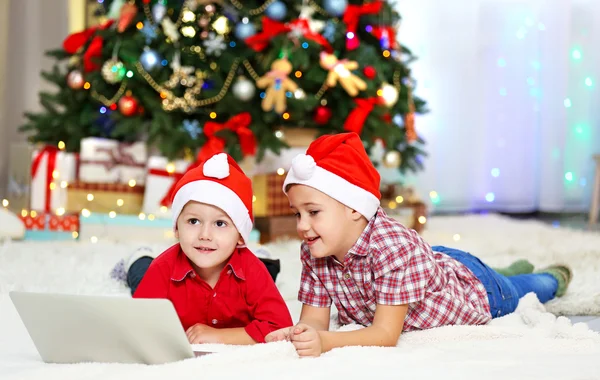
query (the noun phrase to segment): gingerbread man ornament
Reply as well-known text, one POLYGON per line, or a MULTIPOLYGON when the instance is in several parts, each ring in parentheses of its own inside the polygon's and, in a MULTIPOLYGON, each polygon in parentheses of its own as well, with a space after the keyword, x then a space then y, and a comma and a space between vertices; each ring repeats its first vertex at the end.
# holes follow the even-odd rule
POLYGON ((261 104, 263 111, 269 111, 273 109, 276 113, 281 114, 286 110, 286 92, 290 91, 293 92, 298 89, 298 85, 288 77, 292 70, 292 64, 285 58, 274 60, 271 66, 271 71, 270 71, 256 81, 256 85, 260 88, 266 88, 265 96, 261 104))
POLYGON ((339 60, 335 55, 323 52, 320 53, 320 64, 322 68, 329 71, 326 80, 327 87, 335 87, 338 81, 344 89, 351 97, 355 97, 361 91, 367 90, 367 83, 350 71, 359 68, 357 61, 339 60))

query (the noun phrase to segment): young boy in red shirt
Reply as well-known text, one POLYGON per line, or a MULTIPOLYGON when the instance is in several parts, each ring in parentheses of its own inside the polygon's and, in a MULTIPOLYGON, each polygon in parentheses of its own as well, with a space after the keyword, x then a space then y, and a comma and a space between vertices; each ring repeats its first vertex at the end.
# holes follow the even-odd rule
POLYGON ((289 311, 266 267, 244 244, 249 238, 253 223, 251 182, 232 158, 222 152, 186 173, 176 185, 172 206, 175 235, 180 241, 152 261, 133 295, 134 298, 167 298, 173 303, 190 343, 254 344, 264 342, 265 336, 271 332, 293 324, 289 311))
MULTIPOLYGON (((444 247, 431 247, 414 231, 387 216, 380 206, 380 176, 370 161, 358 135, 353 132, 320 137, 311 144, 306 153, 295 158, 284 183, 284 189, 296 214, 298 235, 303 239, 301 258, 303 266, 298 300, 303 303, 300 321, 295 327, 282 329, 268 335, 266 341, 291 340, 300 356, 317 356, 336 347, 351 346, 395 346, 402 331, 422 330, 447 325, 478 325, 514 311, 520 298, 529 292, 534 292, 542 303, 563 295, 571 279, 571 272, 567 266, 552 266, 536 274, 523 274, 507 277, 495 271, 468 253, 444 247), (366 327, 355 331, 329 332, 330 310, 332 302, 337 307, 339 324, 357 323, 366 327)), ((531 267, 520 272, 532 272, 531 267)))

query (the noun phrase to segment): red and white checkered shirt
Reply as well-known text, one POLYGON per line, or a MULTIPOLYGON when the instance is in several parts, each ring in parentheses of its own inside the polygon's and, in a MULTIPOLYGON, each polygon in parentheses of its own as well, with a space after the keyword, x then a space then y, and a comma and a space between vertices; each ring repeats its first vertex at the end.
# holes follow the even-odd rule
POLYGON ((470 270, 460 262, 442 253, 432 251, 430 246, 413 230, 407 228, 394 219, 388 217, 380 207, 351 250, 346 254, 343 265, 332 256, 324 258, 311 257, 309 247, 303 243, 301 256, 303 267, 298 298, 302 303, 317 307, 331 307, 332 300, 338 311, 339 324, 357 323, 366 326, 372 325, 377 304, 390 305, 409 304, 403 330, 408 331, 425 329, 447 325, 471 325, 486 324, 491 320, 490 307, 485 288, 470 270))

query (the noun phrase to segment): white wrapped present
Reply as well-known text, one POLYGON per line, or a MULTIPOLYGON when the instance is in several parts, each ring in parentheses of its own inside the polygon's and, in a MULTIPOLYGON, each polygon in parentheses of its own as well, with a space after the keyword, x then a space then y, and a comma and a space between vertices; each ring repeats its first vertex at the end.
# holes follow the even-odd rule
POLYGON ((146 214, 152 214, 158 217, 167 218, 171 217, 170 207, 166 206, 164 201, 170 197, 170 191, 174 185, 186 172, 192 163, 182 160, 169 161, 166 157, 158 156, 151 156, 148 161, 145 192, 142 211, 146 214))
POLYGON ((129 183, 132 179, 139 185, 145 184, 146 171, 147 151, 145 143, 141 142, 129 143, 122 143, 115 140, 99 138, 85 138, 81 140, 79 177, 80 181, 90 183, 129 183))
POLYGON ((55 212, 60 209, 64 209, 66 205, 68 183, 76 179, 77 169, 77 158, 76 154, 63 151, 53 146, 46 146, 33 152, 31 171, 31 202, 30 209, 38 211, 55 212))

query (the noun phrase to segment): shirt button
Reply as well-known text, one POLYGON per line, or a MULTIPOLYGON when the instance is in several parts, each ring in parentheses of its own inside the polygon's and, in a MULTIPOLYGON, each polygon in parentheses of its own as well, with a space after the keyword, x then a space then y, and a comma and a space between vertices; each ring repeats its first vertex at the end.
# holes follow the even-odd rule
POLYGON ((229 275, 233 272, 232 271, 231 269, 227 271, 228 276, 229 275))
POLYGON ((213 297, 216 297, 217 295, 216 291, 213 295, 213 297))
POLYGON ((211 321, 213 325, 215 325, 219 322, 218 321, 217 319, 212 319, 212 321, 211 321))
POLYGON ((346 280, 350 279, 351 275, 348 273, 346 273, 344 277, 346 280))
POLYGON ((190 274, 191 278, 195 278, 196 276, 197 275, 193 272, 190 274))

